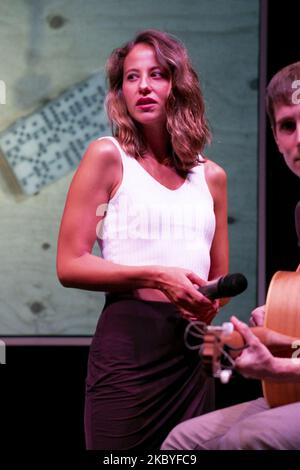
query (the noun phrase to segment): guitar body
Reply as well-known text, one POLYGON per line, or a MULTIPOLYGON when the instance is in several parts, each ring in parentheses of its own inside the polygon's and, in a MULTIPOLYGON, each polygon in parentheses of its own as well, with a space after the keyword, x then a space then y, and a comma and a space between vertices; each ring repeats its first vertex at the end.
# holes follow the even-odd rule
MULTIPOLYGON (((266 303, 265 321, 264 326, 279 333, 300 338, 300 265, 296 272, 291 272, 279 271, 275 273, 271 281, 268 291, 266 303)), ((265 381, 262 382, 264 397, 270 406, 274 407, 283 405, 298 401, 300 401, 300 383, 280 383, 265 381)), ((291 349, 288 357, 292 357, 292 355, 296 350, 291 349)))

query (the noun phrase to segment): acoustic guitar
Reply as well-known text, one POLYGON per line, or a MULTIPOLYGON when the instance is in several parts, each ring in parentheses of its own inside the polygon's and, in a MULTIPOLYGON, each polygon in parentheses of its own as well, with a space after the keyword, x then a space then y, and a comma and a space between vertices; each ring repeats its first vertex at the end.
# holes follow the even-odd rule
MULTIPOLYGON (((252 331, 271 352, 276 357, 291 357, 297 353, 296 348, 300 348, 300 264, 296 272, 290 272, 278 271, 272 278, 268 291, 266 302, 265 318, 263 327, 251 327, 252 331)), ((192 336, 203 337, 203 343, 201 347, 201 354, 206 372, 210 375, 221 378, 224 383, 230 378, 231 372, 234 367, 234 358, 238 356, 245 346, 243 337, 236 331, 232 331, 232 324, 228 323, 221 327, 202 325, 192 332, 192 336), (227 330, 231 325, 231 331, 227 330)), ((262 384, 264 396, 270 407, 274 407, 300 401, 300 383, 289 383, 285 382, 279 383, 271 381, 263 380, 262 384)))
MULTIPOLYGON (((264 326, 276 332, 279 332, 285 335, 293 335, 296 339, 293 345, 297 345, 297 338, 299 348, 300 328, 300 264, 296 272, 288 272, 280 271, 275 274, 272 279, 268 290, 264 326)), ((264 397, 271 407, 279 406, 300 400, 300 383, 279 383, 263 381, 263 389, 264 397)), ((295 353, 295 349, 290 349, 288 357, 292 357, 292 354, 295 353)))

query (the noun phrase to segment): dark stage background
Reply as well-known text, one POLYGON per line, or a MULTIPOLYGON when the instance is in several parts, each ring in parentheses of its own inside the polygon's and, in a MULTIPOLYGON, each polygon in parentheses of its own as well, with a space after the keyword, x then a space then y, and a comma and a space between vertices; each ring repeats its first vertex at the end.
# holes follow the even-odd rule
MULTIPOLYGON (((274 272, 281 270, 295 270, 300 261, 300 250, 297 246, 297 238, 294 226, 294 212, 296 204, 300 199, 300 180, 288 169, 276 147, 269 124, 267 122, 266 163, 266 187, 267 191, 266 208, 267 217, 266 232, 266 268, 267 286, 274 272)), ((299 31, 299 22, 300 4, 291 0, 284 3, 269 1, 268 10, 268 42, 267 65, 267 83, 279 69, 286 65, 300 60, 299 31)))
MULTIPOLYGON (((48 455, 57 453, 58 449, 69 451, 73 454, 84 449, 83 415, 85 382, 88 346, 7 346, 7 365, 0 366, 2 397, 2 410, 7 411, 8 419, 2 423, 2 446, 13 447, 16 454, 24 449, 29 452, 44 452, 45 462, 48 455)), ((274 146, 271 134, 268 127, 267 136, 267 172, 266 176, 267 198, 266 204, 267 208, 266 274, 267 284, 275 271, 279 269, 294 269, 299 254, 296 245, 296 237, 293 225, 293 212, 295 204, 299 197, 299 181, 286 169, 274 146)), ((270 1, 268 7, 268 34, 267 79, 280 68, 290 62, 300 60, 299 41, 299 24, 300 4, 294 1, 278 2, 270 1)), ((217 383, 217 406, 221 407, 257 397, 260 392, 260 383, 236 377, 226 386, 217 383)))

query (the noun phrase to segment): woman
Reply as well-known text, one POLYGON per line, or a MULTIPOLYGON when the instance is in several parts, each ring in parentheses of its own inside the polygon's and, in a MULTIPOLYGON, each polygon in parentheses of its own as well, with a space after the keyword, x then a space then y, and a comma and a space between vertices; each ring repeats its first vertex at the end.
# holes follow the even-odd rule
POLYGON ((90 144, 71 184, 62 221, 58 246, 57 268, 60 281, 65 286, 107 292, 106 303, 100 317, 90 350, 86 391, 85 423, 87 449, 158 449, 170 429, 178 422, 210 410, 213 405, 213 385, 203 377, 198 356, 191 353, 184 344, 184 331, 188 320, 200 319, 209 323, 217 312, 219 304, 204 297, 196 288, 228 271, 228 249, 226 195, 226 174, 221 168, 199 154, 210 137, 204 114, 204 105, 197 76, 191 65, 185 49, 177 39, 161 31, 150 30, 139 33, 131 42, 112 52, 107 64, 109 87, 106 105, 114 136, 100 139, 90 144), (102 259, 90 254, 97 237, 101 247, 102 259))

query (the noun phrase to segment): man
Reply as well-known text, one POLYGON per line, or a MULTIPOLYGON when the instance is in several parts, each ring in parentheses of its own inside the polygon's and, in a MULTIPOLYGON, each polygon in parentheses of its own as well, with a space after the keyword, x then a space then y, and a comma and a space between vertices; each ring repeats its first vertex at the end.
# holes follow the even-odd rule
MULTIPOLYGON (((162 450, 176 449, 180 450, 184 449, 193 450, 199 449, 222 450, 254 450, 275 449, 296 450, 300 449, 300 402, 295 403, 271 409, 263 397, 258 399, 223 409, 183 422, 174 428, 162 445, 162 450)), ((267 110, 270 120, 273 133, 278 148, 290 170, 300 178, 300 62, 296 62, 285 67, 275 74, 267 88, 267 110)), ((256 338, 247 325, 232 317, 232 322, 235 328, 244 338, 248 346, 236 360, 235 364, 238 371, 247 377, 269 380, 279 382, 300 382, 300 359, 280 358, 274 357, 262 343, 256 338)), ((263 325, 264 307, 259 307, 251 313, 250 325, 263 325)), ((295 213, 296 226, 299 244, 300 211, 298 202, 295 213)))

